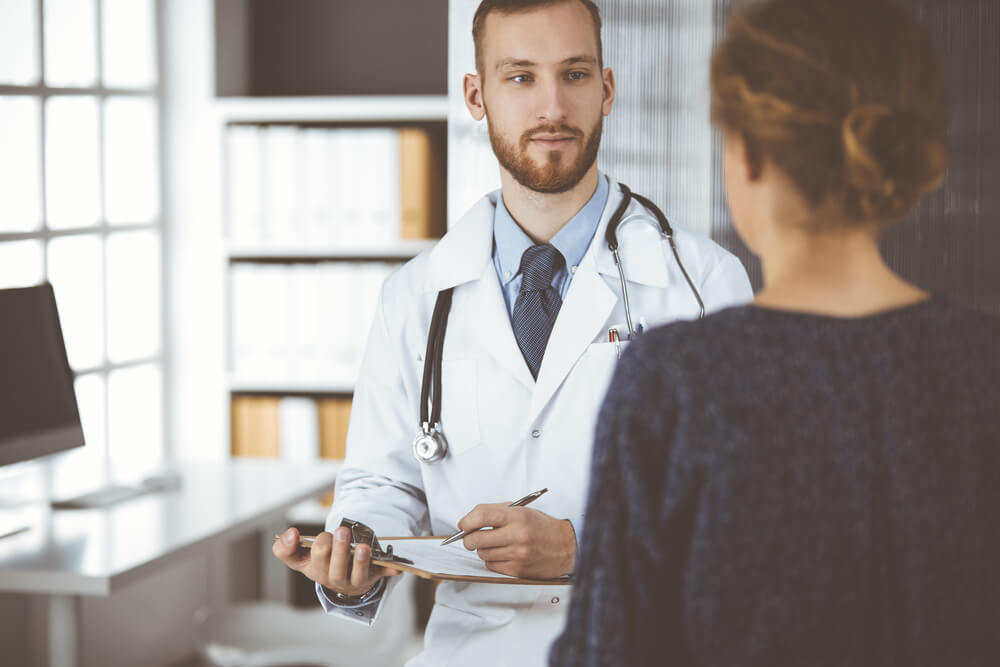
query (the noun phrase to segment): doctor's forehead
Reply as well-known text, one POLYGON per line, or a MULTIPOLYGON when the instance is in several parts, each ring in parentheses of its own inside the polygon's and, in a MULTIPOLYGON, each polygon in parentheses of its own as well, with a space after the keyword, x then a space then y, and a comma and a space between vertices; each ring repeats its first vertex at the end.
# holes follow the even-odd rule
POLYGON ((491 12, 485 19, 481 36, 483 67, 488 71, 499 71, 516 67, 586 64, 599 65, 599 46, 594 21, 586 8, 579 2, 565 2, 512 13, 491 12))

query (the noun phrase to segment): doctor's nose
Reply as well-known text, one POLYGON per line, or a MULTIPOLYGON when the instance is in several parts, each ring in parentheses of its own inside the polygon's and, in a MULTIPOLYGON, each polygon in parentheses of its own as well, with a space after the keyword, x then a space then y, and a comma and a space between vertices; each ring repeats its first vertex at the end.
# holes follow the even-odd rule
POLYGON ((559 82, 553 81, 539 86, 539 97, 537 101, 537 119, 553 123, 558 123, 566 120, 568 113, 568 100, 565 92, 559 82))

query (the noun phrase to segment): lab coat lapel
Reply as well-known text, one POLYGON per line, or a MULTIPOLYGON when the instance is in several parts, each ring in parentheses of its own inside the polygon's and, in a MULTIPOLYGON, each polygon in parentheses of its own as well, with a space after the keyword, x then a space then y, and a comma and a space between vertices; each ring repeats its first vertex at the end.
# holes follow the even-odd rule
POLYGON ((608 320, 617 301, 617 297, 598 273, 593 252, 588 252, 575 273, 565 300, 561 307, 546 348, 532 400, 530 422, 535 420, 572 370, 577 361, 601 333, 608 320))
POLYGON ((492 268, 493 223, 496 203, 500 191, 495 191, 483 197, 451 227, 447 233, 433 248, 430 253, 424 289, 428 291, 435 292, 479 279, 486 267, 492 268))
POLYGON ((509 314, 492 259, 492 239, 495 209, 500 193, 496 191, 485 196, 459 220, 432 251, 425 289, 435 292, 467 283, 475 292, 471 301, 472 312, 453 310, 450 317, 474 316, 478 323, 471 328, 477 335, 477 342, 507 372, 530 391, 535 384, 514 337, 509 314))

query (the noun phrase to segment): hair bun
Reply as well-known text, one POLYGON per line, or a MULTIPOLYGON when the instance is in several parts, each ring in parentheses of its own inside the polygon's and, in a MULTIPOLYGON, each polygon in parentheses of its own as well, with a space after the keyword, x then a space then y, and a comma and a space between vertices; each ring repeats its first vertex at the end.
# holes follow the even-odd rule
POLYGON ((937 187, 943 178, 946 162, 946 148, 940 139, 941 133, 935 132, 921 115, 905 110, 893 110, 883 104, 861 104, 854 107, 845 117, 842 126, 845 175, 848 199, 857 214, 867 219, 898 218, 904 216, 921 196, 937 187))

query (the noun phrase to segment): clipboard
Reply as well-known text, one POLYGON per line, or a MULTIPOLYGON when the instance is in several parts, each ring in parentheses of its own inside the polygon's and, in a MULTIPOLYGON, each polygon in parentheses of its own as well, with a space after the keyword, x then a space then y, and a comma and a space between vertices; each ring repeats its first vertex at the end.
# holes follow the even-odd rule
MULTIPOLYGON (((538 579, 509 576, 489 570, 477 554, 466 549, 463 543, 454 541, 461 533, 450 536, 411 536, 378 538, 373 530, 362 522, 343 517, 339 527, 350 529, 350 553, 354 553, 356 546, 366 545, 371 548, 371 564, 411 573, 426 580, 475 583, 529 585, 572 585, 572 575, 546 579, 538 579)), ((311 549, 317 537, 299 535, 299 549, 311 549)), ((544 489, 514 503, 526 504, 548 489, 544 489)), ((281 535, 275 535, 276 540, 281 539, 281 535)))
POLYGON ((437 536, 411 537, 379 537, 384 549, 391 545, 395 554, 413 561, 413 565, 374 558, 371 563, 413 574, 421 578, 436 581, 455 581, 472 583, 561 586, 572 585, 572 576, 566 576, 549 579, 536 579, 515 577, 489 571, 475 553, 467 551, 460 542, 446 546, 439 544, 449 536, 437 536), (468 570, 482 570, 483 574, 469 574, 466 567, 444 568, 435 566, 453 560, 457 566, 468 560, 468 570), (432 559, 423 557, 425 553, 433 554, 436 552, 442 555, 440 559, 432 559), (407 545, 420 545, 417 549, 407 549, 407 545), (464 558, 459 558, 464 553, 464 558))

